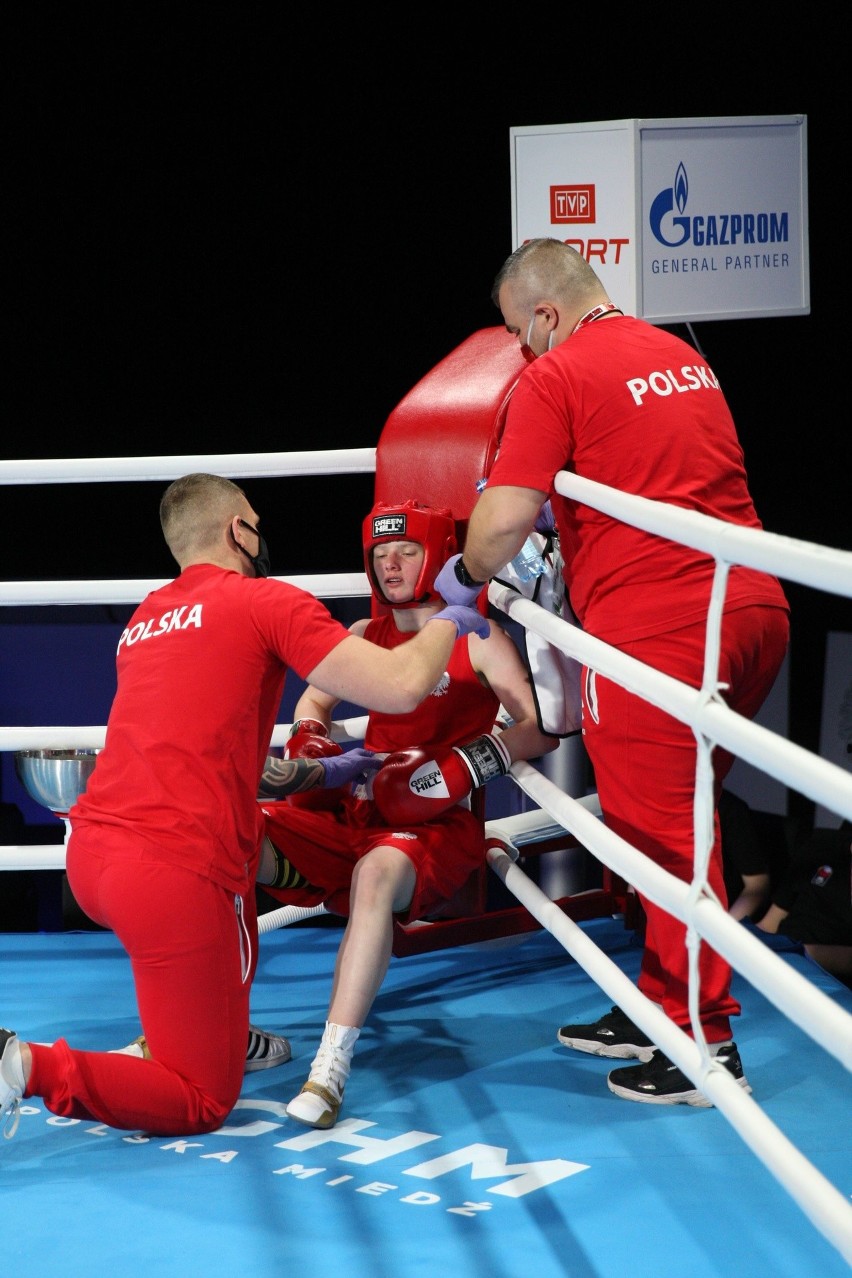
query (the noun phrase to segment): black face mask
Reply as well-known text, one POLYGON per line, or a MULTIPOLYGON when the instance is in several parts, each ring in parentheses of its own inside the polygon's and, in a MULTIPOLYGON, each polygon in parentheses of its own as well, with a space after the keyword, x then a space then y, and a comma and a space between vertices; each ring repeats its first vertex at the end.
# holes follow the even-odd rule
POLYGON ((267 545, 264 538, 257 529, 244 520, 239 519, 240 526, 254 533, 258 538, 259 546, 257 555, 253 556, 234 539, 235 543, 253 566, 256 578, 266 578, 270 571, 270 560, 267 545))

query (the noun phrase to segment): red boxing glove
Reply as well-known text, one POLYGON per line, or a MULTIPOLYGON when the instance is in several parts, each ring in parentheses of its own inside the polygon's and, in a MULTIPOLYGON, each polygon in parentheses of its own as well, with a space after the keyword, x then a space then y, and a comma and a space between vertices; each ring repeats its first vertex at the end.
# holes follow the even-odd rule
MULTIPOLYGON (((336 756, 343 753, 342 747, 331 739, 324 724, 314 719, 303 719, 294 723, 284 754, 287 759, 309 758, 318 759, 336 756)), ((346 787, 331 789, 317 787, 311 790, 289 795, 286 801, 295 807, 319 811, 335 810, 340 804, 346 787)))
POLYGON ((287 758, 310 757, 323 757, 323 751, 319 748, 319 753, 315 753, 308 749, 303 749, 300 743, 319 737, 327 741, 331 740, 328 730, 322 722, 312 718, 305 718, 294 721, 290 729, 284 754, 287 758), (296 753, 292 752, 295 745, 296 753))
POLYGON ((485 735, 464 746, 456 747, 443 747, 431 752, 416 748, 390 754, 373 779, 373 797, 384 819, 395 828, 427 822, 462 800, 473 790, 508 772, 512 762, 508 752, 498 737, 485 735))

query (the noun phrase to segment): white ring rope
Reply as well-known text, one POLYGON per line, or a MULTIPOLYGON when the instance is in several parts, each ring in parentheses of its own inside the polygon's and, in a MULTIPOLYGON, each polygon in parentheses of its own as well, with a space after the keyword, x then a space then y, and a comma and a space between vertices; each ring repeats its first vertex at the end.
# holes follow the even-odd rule
POLYGON ((330 914, 323 903, 312 907, 308 906, 287 905, 266 912, 258 916, 258 931, 259 935, 311 918, 330 914))
POLYGON ((522 789, 599 859, 658 905, 685 923, 696 923, 702 935, 767 997, 826 1050, 835 1056, 846 1068, 852 1070, 852 1017, 757 939, 711 897, 702 896, 690 907, 690 886, 662 869, 598 820, 585 805, 567 795, 530 764, 519 763, 512 766, 512 774, 522 789))
MULTIPOLYGON (((75 605, 92 603, 115 604, 138 604, 149 592, 165 585, 167 579, 122 579, 109 581, 81 580, 12 582, 0 583, 0 605, 75 605)), ((278 579, 300 587, 322 599, 367 596, 371 592, 365 572, 294 576, 282 576, 278 579)))
POLYGON ((852 819, 852 774, 741 716, 720 701, 706 701, 701 692, 640 662, 525 599, 506 586, 491 583, 488 596, 492 604, 572 656, 693 727, 747 761, 785 782, 792 788, 822 802, 826 808, 852 819))
POLYGON ((171 456, 159 457, 79 458, 43 460, 0 460, 0 484, 34 484, 172 480, 185 474, 197 472, 215 473, 232 479, 254 477, 292 477, 296 475, 320 475, 374 473, 376 469, 376 448, 294 452, 171 456))
MULTIPOLYGON (((726 581, 725 564, 742 564, 837 595, 852 597, 852 553, 716 521, 695 512, 639 498, 561 471, 556 480, 557 491, 652 533, 682 542, 710 554, 718 563, 708 618, 704 686, 698 691, 625 655, 502 586, 490 585, 490 603, 572 656, 688 724, 695 731, 697 752, 695 873, 690 885, 672 877, 603 825, 588 801, 572 799, 528 763, 513 765, 515 783, 540 805, 533 819, 547 838, 556 821, 599 859, 686 925, 688 945, 703 937, 786 1015, 847 1068, 852 1070, 852 1017, 731 918, 710 892, 705 880, 706 848, 699 837, 706 826, 712 771, 706 764, 715 743, 852 821, 852 777, 843 769, 734 713, 717 696, 718 627, 726 581)), ((852 1204, 782 1135, 758 1106, 708 1054, 698 1025, 695 1041, 672 1024, 565 914, 514 864, 508 852, 517 852, 510 821, 487 824, 489 864, 522 904, 706 1094, 824 1236, 852 1263, 852 1204)), ((375 448, 326 452, 0 462, 0 483, 105 482, 121 479, 171 479, 197 469, 237 478, 375 472, 375 448)), ((160 582, 92 582, 0 583, 0 604, 110 602, 135 603, 160 582)), ((101 748, 104 727, 0 728, 0 749, 101 748)), ((63 867, 64 845, 0 849, 0 869, 63 867)), ((363 574, 287 578, 320 597, 368 594, 363 574)), ((261 933, 327 911, 289 906, 260 917, 261 933)), ((333 735, 343 741, 363 739, 364 718, 336 723, 333 735)), ((283 745, 289 725, 277 725, 271 745, 283 745)), ((697 1006, 697 991, 690 989, 690 1008, 697 1006)))
MULTIPOLYGON (((815 1226, 848 1259, 852 1259, 852 1209, 842 1193, 814 1167, 737 1084, 725 1069, 717 1066, 653 1004, 643 997, 632 983, 575 922, 567 917, 514 863, 502 848, 492 846, 487 853, 490 866, 531 914, 553 935, 607 994, 680 1066, 729 1121, 743 1140, 795 1200, 815 1226)), ((782 962, 786 975, 796 975, 782 962)), ((811 994, 817 991, 805 981, 811 994)))
MULTIPOLYGON (((0 749, 11 751, 27 749, 100 749, 104 747, 106 731, 105 725, 77 726, 5 727, 0 729, 0 749)), ((332 721, 331 736, 336 741, 346 743, 363 741, 366 728, 366 715, 332 721)), ((282 723, 274 727, 270 742, 271 747, 283 747, 287 742, 292 724, 282 723)), ((4 868, 0 855, 0 869, 4 868)), ((28 868, 42 868, 34 865, 28 868)))
POLYGON ((700 513, 615 490, 585 478, 563 471, 556 476, 555 487, 562 494, 600 510, 636 527, 704 551, 719 561, 750 566, 792 581, 839 595, 852 597, 852 552, 828 547, 713 519, 700 513))

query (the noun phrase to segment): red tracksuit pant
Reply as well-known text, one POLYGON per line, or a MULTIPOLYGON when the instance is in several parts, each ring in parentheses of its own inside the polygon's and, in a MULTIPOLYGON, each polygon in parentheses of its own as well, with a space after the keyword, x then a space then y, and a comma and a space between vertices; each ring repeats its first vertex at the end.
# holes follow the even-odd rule
MULTIPOLYGON (((695 791, 697 742, 691 728, 586 667, 583 672, 583 732, 606 825, 679 880, 692 881, 694 860, 693 800, 695 791)), ((788 614, 781 608, 754 605, 724 613, 718 679, 729 687, 721 693, 729 707, 745 717, 753 718, 767 696, 783 662, 789 635, 788 614)), ((640 894, 647 920, 644 952, 638 985, 681 1028, 689 1033, 688 988, 688 957, 685 925, 640 894)), ((703 623, 618 646, 620 651, 691 686, 701 687, 706 629, 703 623)), ((740 1005, 730 994, 731 968, 725 960, 702 941, 700 953, 700 1018, 707 1043, 726 1041, 731 1037, 730 1017, 740 1013, 740 1005)), ((707 879, 712 890, 726 904, 718 816, 707 879)), ((716 746, 713 763, 717 793, 734 760, 728 752, 716 746)))
POLYGON ((198 1134, 219 1128, 236 1102, 243 1080, 249 1019, 249 995, 256 962, 257 926, 253 891, 245 901, 200 875, 152 858, 151 851, 109 841, 109 831, 71 832, 67 854, 67 873, 76 901, 92 920, 113 931, 129 953, 142 1028, 153 1057, 150 1061, 117 1054, 72 1049, 63 1037, 50 1046, 31 1044, 33 1065, 25 1096, 41 1096, 54 1114, 99 1121, 117 1128, 166 1135, 198 1134))

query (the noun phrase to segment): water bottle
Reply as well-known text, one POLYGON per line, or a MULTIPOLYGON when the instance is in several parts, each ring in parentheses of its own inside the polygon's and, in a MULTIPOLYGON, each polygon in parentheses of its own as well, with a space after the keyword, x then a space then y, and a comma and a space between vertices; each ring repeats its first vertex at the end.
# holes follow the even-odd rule
POLYGON ((529 581, 541 576, 545 571, 545 564, 543 559, 532 540, 528 536, 518 554, 512 559, 512 564, 520 580, 529 581))
MULTIPOLYGON (((546 567, 545 563, 537 548, 531 538, 527 537, 521 549, 511 562, 520 580, 525 582, 530 581, 544 574, 546 567)), ((476 482, 477 493, 481 493, 487 485, 487 478, 483 478, 476 482)))

